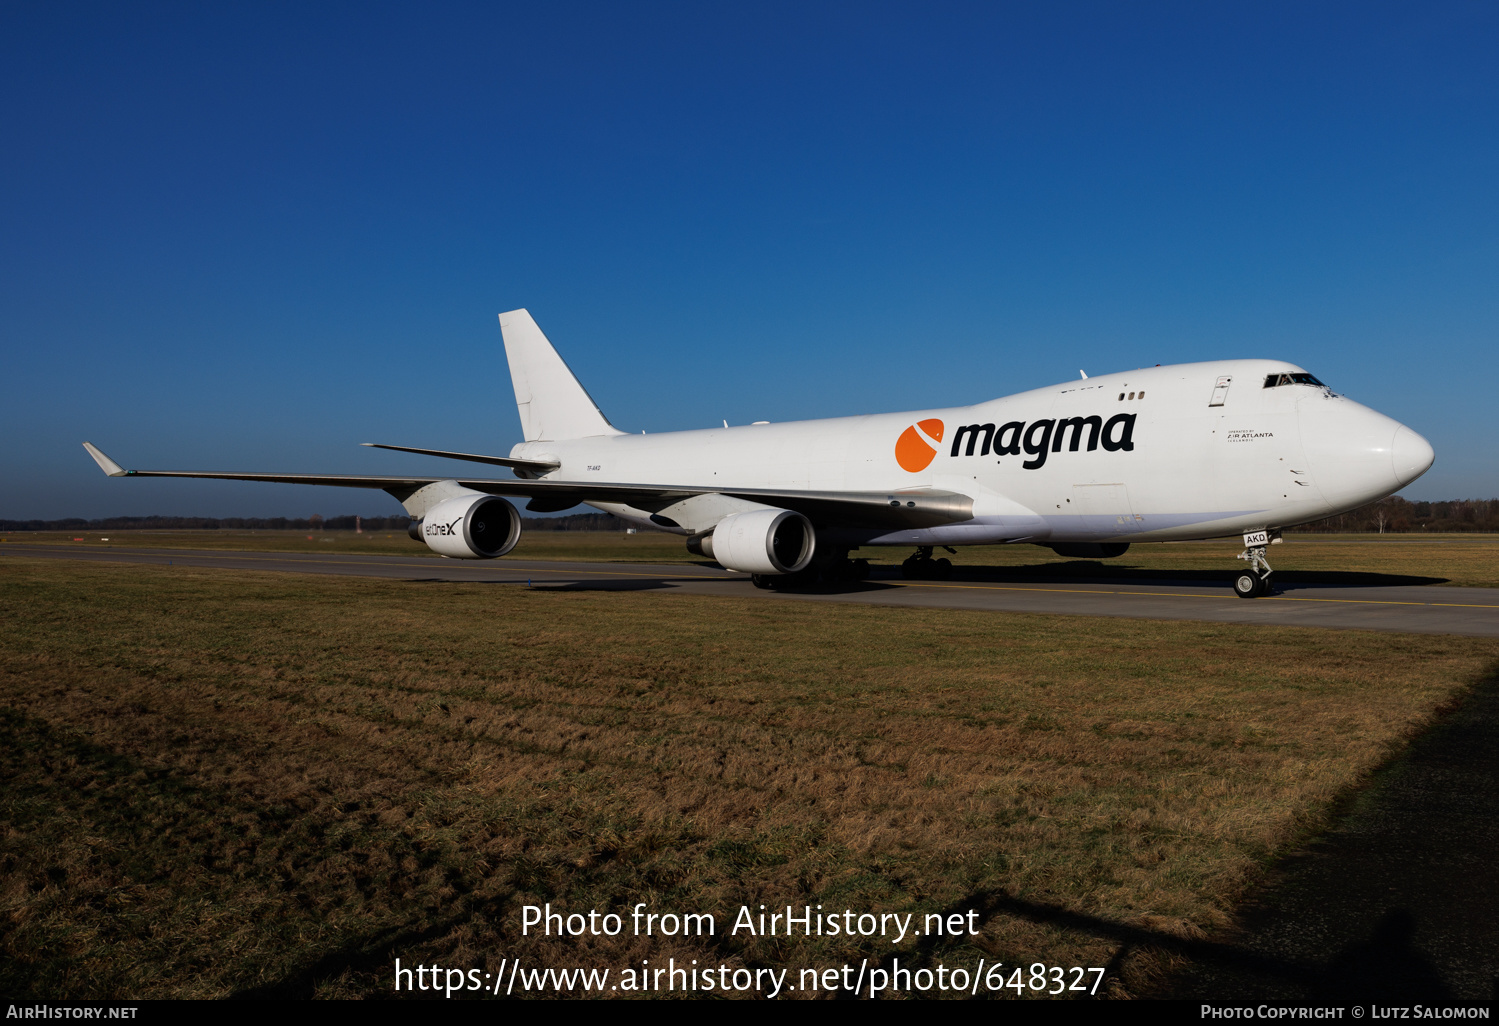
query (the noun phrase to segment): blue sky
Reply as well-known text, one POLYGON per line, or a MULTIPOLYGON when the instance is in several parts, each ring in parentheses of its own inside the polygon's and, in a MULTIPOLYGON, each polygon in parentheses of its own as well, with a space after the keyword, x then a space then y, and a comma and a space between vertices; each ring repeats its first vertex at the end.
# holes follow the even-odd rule
POLYGON ((527 306, 616 425, 645 431, 963 404, 1096 372, 1241 355, 1288 359, 1432 439, 1438 465, 1405 493, 1416 499, 1499 495, 1499 449, 1491 382, 1499 357, 1499 7, 1469 1, 1435 4, 475 4, 12 4, 0 9, 0 428, 1 516, 395 514, 383 493, 208 482, 107 481, 80 449, 85 438, 134 467, 368 473, 451 470, 454 464, 357 448, 361 440, 504 453, 520 437, 495 314, 527 306))

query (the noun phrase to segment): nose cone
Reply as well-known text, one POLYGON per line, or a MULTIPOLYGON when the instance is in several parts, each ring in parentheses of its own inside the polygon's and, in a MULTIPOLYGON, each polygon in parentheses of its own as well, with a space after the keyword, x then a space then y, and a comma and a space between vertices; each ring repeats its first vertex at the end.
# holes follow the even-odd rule
POLYGON ((1417 433, 1402 425, 1395 434, 1392 447, 1393 467, 1395 477, 1401 488, 1417 479, 1431 467, 1434 461, 1434 450, 1426 439, 1417 433))
POLYGON ((1330 507, 1341 512, 1394 493, 1431 464, 1431 449, 1425 440, 1389 417, 1340 397, 1319 398, 1300 404, 1299 413, 1302 445, 1314 480, 1330 507), (1399 442, 1408 444, 1408 457, 1405 448, 1396 449, 1399 442))

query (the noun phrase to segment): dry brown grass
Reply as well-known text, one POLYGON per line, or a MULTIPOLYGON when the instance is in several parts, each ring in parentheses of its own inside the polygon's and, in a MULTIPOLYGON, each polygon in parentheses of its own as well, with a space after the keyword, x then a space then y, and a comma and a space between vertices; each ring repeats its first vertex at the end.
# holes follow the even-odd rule
MULTIPOLYGON (((1216 928, 1270 857, 1317 826, 1331 804, 1487 667, 1497 647, 1477 639, 898 609, 63 563, 9 558, 0 566, 0 707, 0 991, 51 997, 215 996, 255 990, 332 995, 389 993, 391 958, 480 969, 516 955, 546 965, 623 965, 642 958, 798 968, 889 955, 889 947, 824 938, 790 942, 725 935, 740 903, 901 912, 977 907, 999 894, 1186 935, 1216 928), (702 940, 521 938, 519 905, 548 901, 569 911, 651 909, 719 913, 720 935, 702 940)), ((1116 946, 1082 931, 1000 915, 987 917, 982 938, 900 949, 915 962, 1106 965, 1116 946)))

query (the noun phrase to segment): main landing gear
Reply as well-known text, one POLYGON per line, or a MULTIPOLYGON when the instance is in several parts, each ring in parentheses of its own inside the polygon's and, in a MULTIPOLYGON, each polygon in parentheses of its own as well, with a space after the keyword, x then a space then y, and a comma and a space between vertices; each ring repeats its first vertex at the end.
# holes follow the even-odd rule
MULTIPOLYGON (((1241 598, 1248 599, 1270 594, 1272 569, 1266 558, 1266 550, 1272 539, 1268 531, 1245 534, 1246 549, 1236 558, 1247 561, 1248 567, 1237 575, 1234 582, 1235 593, 1241 598)), ((1278 534, 1272 540, 1278 540, 1278 534)))
MULTIPOLYGON (((917 552, 902 562, 901 569, 902 576, 908 579, 937 580, 946 580, 952 575, 952 565, 949 559, 944 558, 932 559, 932 546, 918 547, 917 552)), ((942 546, 948 553, 955 554, 955 550, 946 546, 942 546)))
POLYGON ((751 581, 756 588, 790 591, 809 589, 821 585, 834 586, 853 583, 868 579, 870 572, 868 559, 850 559, 846 550, 829 559, 817 560, 800 572, 786 575, 752 574, 751 581))

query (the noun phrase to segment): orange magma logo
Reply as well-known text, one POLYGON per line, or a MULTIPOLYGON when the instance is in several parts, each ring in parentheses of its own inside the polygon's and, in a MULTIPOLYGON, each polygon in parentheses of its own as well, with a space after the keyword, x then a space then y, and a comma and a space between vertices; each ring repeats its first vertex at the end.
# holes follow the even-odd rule
POLYGON ((942 441, 945 428, 940 419, 927 419, 907 428, 899 437, 895 445, 895 454, 897 462, 904 470, 914 473, 924 470, 930 465, 937 452, 936 444, 942 441))

